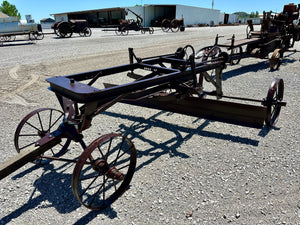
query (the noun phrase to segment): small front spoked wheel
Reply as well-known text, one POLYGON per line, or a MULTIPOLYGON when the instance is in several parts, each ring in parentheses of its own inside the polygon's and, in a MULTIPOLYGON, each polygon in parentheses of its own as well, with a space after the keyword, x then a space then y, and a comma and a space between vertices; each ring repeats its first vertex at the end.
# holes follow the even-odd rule
POLYGON ((111 133, 102 136, 93 141, 85 150, 79 158, 74 169, 72 179, 72 188, 74 195, 78 201, 86 207, 93 210, 101 210, 109 206, 126 191, 134 174, 136 163, 136 150, 132 142, 126 137, 119 134, 111 133))
MULTIPOLYGON (((15 132, 14 138, 14 142, 16 150, 19 154, 23 150, 31 146, 35 146, 36 142, 48 134, 58 129, 60 125, 63 121, 64 113, 58 110, 50 108, 42 108, 35 110, 30 113, 26 116, 24 118, 19 124, 15 132)), ((63 138, 61 143, 60 143, 47 151, 42 155, 35 160, 34 163, 39 164, 45 164, 51 161, 50 159, 43 159, 42 157, 44 156, 59 157, 66 153, 68 149, 71 139, 67 138, 63 138)))

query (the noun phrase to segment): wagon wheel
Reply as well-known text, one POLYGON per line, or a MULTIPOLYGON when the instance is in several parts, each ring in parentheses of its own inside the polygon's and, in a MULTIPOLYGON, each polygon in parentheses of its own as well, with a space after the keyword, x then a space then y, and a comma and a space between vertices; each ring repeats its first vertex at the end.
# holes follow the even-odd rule
POLYGON ((283 50, 281 49, 276 49, 273 53, 270 60, 270 69, 272 70, 276 70, 280 67, 283 57, 283 50))
MULTIPOLYGON (((9 41, 15 41, 16 37, 15 35, 10 35, 9 37, 9 41)), ((7 37, 8 37, 8 36, 7 35, 7 37)))
POLYGON ((37 39, 39 40, 41 40, 45 37, 44 36, 43 32, 38 32, 37 35, 37 39))
MULTIPOLYGON (((231 49, 231 55, 241 55, 242 53, 242 47, 241 46, 231 49)), ((236 65, 240 62, 241 58, 237 58, 239 59, 230 60, 230 64, 232 65, 236 65)))
MULTIPOLYGON (((203 62, 211 63, 210 62, 210 61, 218 57, 221 52, 221 51, 220 47, 216 46, 215 46, 211 48, 207 54, 203 56, 202 61, 203 62)), ((215 80, 215 74, 216 76, 215 69, 213 69, 211 70, 206 72, 206 74, 209 76, 204 76, 204 77, 207 82, 211 82, 211 80, 215 80)))
POLYGON ((170 27, 170 21, 168 19, 164 19, 161 24, 161 27, 162 31, 167 32, 169 31, 170 27))
POLYGON ((121 32, 122 37, 123 36, 127 36, 129 32, 129 31, 126 27, 122 27, 121 32))
POLYGON ((84 36, 86 37, 90 37, 92 33, 91 29, 89 27, 85 27, 83 31, 84 36))
POLYGON ((195 59, 199 61, 200 60, 201 60, 201 62, 203 57, 208 55, 209 51, 214 47, 212 46, 209 46, 202 48, 196 52, 195 57, 195 59))
MULTIPOLYGON (((14 137, 14 142, 16 150, 20 153, 24 149, 30 146, 34 146, 36 142, 47 134, 47 133, 55 131, 59 126, 64 116, 62 112, 58 110, 50 108, 42 108, 31 112, 20 122, 16 130, 14 137)), ((70 139, 66 139, 63 144, 59 144, 50 149, 44 153, 44 156, 51 156, 58 157, 62 155, 66 152, 69 145, 71 141, 70 139)), ((49 159, 43 159, 39 157, 33 163, 40 164, 45 164, 49 162, 49 159)))
POLYGON ((153 34, 154 32, 154 28, 153 27, 149 27, 149 34, 153 34))
POLYGON ((60 37, 63 38, 69 38, 71 37, 73 33, 72 29, 68 23, 62 23, 64 24, 60 24, 58 27, 58 32, 60 37))
POLYGON ((274 126, 278 120, 282 104, 279 103, 282 101, 284 92, 284 83, 282 79, 275 79, 272 83, 268 91, 267 98, 266 97, 267 115, 265 121, 268 127, 269 126, 274 126))
POLYGON ((37 40, 38 36, 37 32, 35 32, 31 31, 29 34, 29 40, 37 40))
POLYGON ((72 188, 74 195, 79 202, 89 209, 98 210, 106 208, 125 192, 129 185, 134 173, 136 164, 136 150, 132 142, 127 138, 119 134, 110 133, 102 136, 93 141, 84 151, 79 158, 74 169, 72 179, 72 188))
POLYGON ((120 36, 121 34, 121 30, 117 27, 115 30, 116 35, 120 36))
POLYGON ((172 21, 170 27, 171 27, 171 31, 174 32, 178 32, 180 27, 178 23, 174 21, 172 21))

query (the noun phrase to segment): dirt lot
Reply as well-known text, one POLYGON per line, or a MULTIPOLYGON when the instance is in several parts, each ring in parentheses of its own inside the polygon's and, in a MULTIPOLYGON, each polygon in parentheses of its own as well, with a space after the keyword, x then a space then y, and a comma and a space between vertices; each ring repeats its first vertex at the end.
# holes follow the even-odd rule
MULTIPOLYGON (((74 164, 59 162, 53 162, 43 167, 37 167, 29 163, 0 182, 0 224, 160 224, 300 224, 300 109, 299 102, 300 70, 299 53, 285 53, 283 64, 278 71, 270 72, 269 61, 253 58, 244 59, 237 65, 227 67, 223 74, 223 89, 225 95, 239 96, 260 99, 266 97, 269 86, 274 78, 282 78, 285 83, 284 99, 288 106, 283 108, 277 125, 273 128, 254 129, 160 111, 119 104, 115 105, 93 120, 93 126, 83 133, 87 144, 99 136, 110 132, 125 133, 134 143, 138 151, 137 167, 128 191, 109 208, 100 212, 91 211, 80 205, 73 196, 71 182, 74 164)), ((216 33, 226 36, 219 42, 224 42, 235 33, 237 39, 245 37, 246 26, 233 27, 187 28, 185 32, 173 33, 164 33, 158 29, 151 35, 132 32, 127 36, 117 36, 112 32, 104 32, 99 29, 94 29, 91 38, 83 38, 75 35, 72 39, 60 39, 48 34, 44 40, 34 43, 22 40, 12 43, 5 43, 0 49, 0 138, 1 142, 0 153, 2 162, 17 154, 13 142, 15 129, 23 117, 34 109, 48 107, 59 109, 59 105, 53 92, 48 90, 48 84, 45 79, 54 76, 71 74, 119 65, 128 63, 128 48, 133 47, 137 56, 143 57, 176 52, 176 48, 191 44, 197 49, 213 44, 216 33)), ((73 143, 66 157, 75 158, 82 153, 79 144, 73 143)), ((294 46, 300 50, 300 42, 294 46)))

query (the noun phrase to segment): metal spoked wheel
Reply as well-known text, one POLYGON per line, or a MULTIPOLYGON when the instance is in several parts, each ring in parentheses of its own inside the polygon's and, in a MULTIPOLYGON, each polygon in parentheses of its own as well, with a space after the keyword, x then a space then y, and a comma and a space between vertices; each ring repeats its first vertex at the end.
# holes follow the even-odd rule
POLYGON ((277 70, 280 66, 282 62, 283 56, 283 50, 281 49, 276 49, 273 53, 270 60, 270 69, 273 70, 277 70))
POLYGON ((154 32, 154 28, 153 27, 149 27, 149 34, 153 34, 154 32))
POLYGON ((275 79, 272 83, 269 89, 266 100, 267 112, 267 116, 265 121, 268 127, 269 126, 273 126, 277 123, 279 116, 282 104, 281 103, 283 99, 284 89, 284 83, 282 79, 275 79))
MULTIPOLYGON (((56 130, 59 126, 63 119, 64 115, 61 111, 55 109, 49 108, 42 108, 31 112, 20 122, 16 130, 14 137, 14 141, 15 147, 18 153, 19 153, 24 149, 30 146, 34 146, 37 141, 46 135, 46 134, 56 130)), ((68 147, 71 141, 70 139, 64 139, 61 143, 57 145, 45 152, 42 156, 51 156, 58 157, 66 153, 68 147)), ((38 157, 33 163, 40 164, 45 164, 51 161, 51 160, 38 157)))
POLYGON ((37 32, 33 32, 33 31, 29 33, 29 40, 37 40, 38 38, 38 33, 37 32))
POLYGON ((117 27, 116 29, 115 27, 115 32, 117 36, 120 36, 121 34, 121 30, 117 27))
POLYGON ((121 32, 122 37, 123 36, 127 36, 129 32, 129 31, 126 27, 122 27, 121 32))
POLYGON ((171 26, 169 27, 171 27, 171 31, 175 33, 176 32, 178 32, 180 27, 179 24, 178 24, 175 22, 171 22, 171 26))
POLYGON ((88 37, 90 37, 92 33, 91 29, 89 27, 85 27, 83 31, 83 36, 88 37))
MULTIPOLYGON (((202 61, 203 62, 210 63, 213 59, 218 58, 221 51, 220 47, 216 46, 215 46, 211 48, 207 54, 203 56, 202 61)), ((216 73, 215 69, 213 69, 208 72, 203 73, 206 75, 204 77, 207 82, 215 81, 215 77, 216 73)))
POLYGON ((132 142, 127 138, 119 134, 110 133, 102 136, 93 141, 85 150, 79 158, 73 171, 72 184, 72 188, 74 195, 78 201, 86 207, 93 210, 100 210, 105 208, 112 204, 112 203, 126 191, 133 176, 136 164, 136 150, 132 142))
POLYGON ((162 31, 167 32, 169 31, 170 27, 170 21, 166 19, 164 19, 161 24, 161 27, 162 31))
POLYGON ((58 32, 60 37, 63 38, 69 38, 71 37, 73 33, 72 29, 68 23, 63 23, 59 25, 58 28, 58 32))
POLYGON ((209 51, 214 47, 212 46, 209 46, 202 48, 196 52, 195 56, 195 60, 198 61, 202 62, 203 57, 208 55, 209 51))
MULTIPOLYGON (((241 55, 242 53, 242 47, 240 46, 232 49, 231 50, 231 54, 229 55, 241 55)), ((236 65, 240 62, 241 58, 237 58, 237 59, 230 60, 230 64, 232 65, 236 65)))

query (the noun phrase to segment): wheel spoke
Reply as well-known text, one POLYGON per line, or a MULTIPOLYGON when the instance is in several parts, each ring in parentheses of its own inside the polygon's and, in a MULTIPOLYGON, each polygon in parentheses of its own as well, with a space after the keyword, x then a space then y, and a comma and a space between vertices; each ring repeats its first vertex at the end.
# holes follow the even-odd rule
POLYGON ((27 121, 26 120, 26 124, 27 124, 33 128, 40 132, 42 132, 42 130, 41 130, 27 121))
MULTIPOLYGON (((97 175, 93 180, 83 191, 80 195, 81 198, 91 186, 97 179, 100 175, 98 173, 98 177, 97 175)), ((82 178, 81 180, 83 180, 82 178)))

